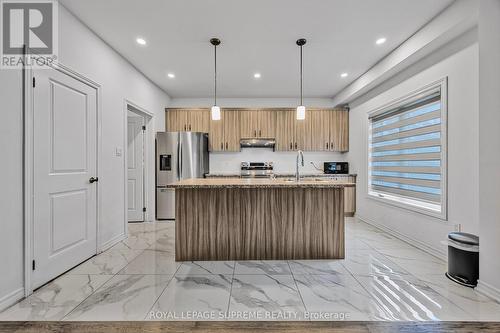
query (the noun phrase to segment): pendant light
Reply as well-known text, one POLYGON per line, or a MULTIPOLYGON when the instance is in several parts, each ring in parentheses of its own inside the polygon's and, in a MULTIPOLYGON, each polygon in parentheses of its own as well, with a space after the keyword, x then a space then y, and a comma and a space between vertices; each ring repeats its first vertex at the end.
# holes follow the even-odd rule
POLYGON ((214 47, 214 104, 211 108, 211 119, 214 120, 220 120, 221 118, 221 113, 220 108, 217 104, 217 46, 222 42, 217 38, 213 38, 209 40, 211 41, 210 42, 214 47))
POLYGON ((306 39, 302 38, 296 41, 296 43, 300 48, 300 104, 301 105, 297 106, 296 113, 296 119, 299 120, 304 120, 305 118, 306 107, 303 105, 303 85, 302 83, 303 79, 302 75, 303 71, 302 50, 303 45, 307 44, 306 43, 306 39))

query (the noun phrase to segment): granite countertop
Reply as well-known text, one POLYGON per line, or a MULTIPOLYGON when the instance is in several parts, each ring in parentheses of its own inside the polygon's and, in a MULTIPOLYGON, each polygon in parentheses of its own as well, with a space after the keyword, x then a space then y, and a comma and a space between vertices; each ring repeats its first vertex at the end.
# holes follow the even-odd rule
POLYGON ((235 178, 231 179, 223 178, 196 178, 194 179, 189 179, 183 180, 173 183, 167 185, 167 188, 300 188, 333 188, 352 187, 356 185, 353 183, 342 183, 326 180, 310 180, 304 179, 298 182, 294 181, 288 181, 280 178, 275 179, 235 178))
MULTIPOLYGON (((302 173, 300 174, 301 178, 308 178, 312 177, 321 178, 348 177, 355 177, 358 175, 356 174, 334 174, 314 173, 302 173)), ((206 178, 222 178, 226 177, 231 178, 240 178, 240 174, 238 173, 210 173, 205 175, 206 178)), ((284 177, 295 177, 295 173, 275 173, 274 175, 279 178, 284 177)))

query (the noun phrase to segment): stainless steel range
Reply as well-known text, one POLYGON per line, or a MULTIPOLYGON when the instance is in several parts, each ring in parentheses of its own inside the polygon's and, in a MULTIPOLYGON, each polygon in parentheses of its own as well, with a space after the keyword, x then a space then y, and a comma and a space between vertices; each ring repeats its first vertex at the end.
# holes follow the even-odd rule
POLYGON ((242 178, 268 178, 272 177, 274 173, 273 170, 274 165, 273 162, 241 162, 241 169, 240 174, 242 178))

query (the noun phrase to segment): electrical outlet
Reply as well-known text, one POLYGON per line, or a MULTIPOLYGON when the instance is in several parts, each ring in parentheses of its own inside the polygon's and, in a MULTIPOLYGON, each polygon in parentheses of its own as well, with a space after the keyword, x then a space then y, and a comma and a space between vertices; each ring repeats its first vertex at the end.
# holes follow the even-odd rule
POLYGON ((117 157, 121 157, 122 155, 122 148, 120 147, 116 147, 115 150, 115 156, 117 157))

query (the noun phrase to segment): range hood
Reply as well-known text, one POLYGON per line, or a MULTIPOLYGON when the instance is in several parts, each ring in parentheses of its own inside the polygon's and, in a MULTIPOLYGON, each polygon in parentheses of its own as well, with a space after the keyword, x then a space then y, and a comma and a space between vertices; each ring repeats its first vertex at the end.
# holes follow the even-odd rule
POLYGON ((270 148, 274 150, 276 142, 274 138, 242 138, 240 141, 240 147, 243 148, 270 148))

